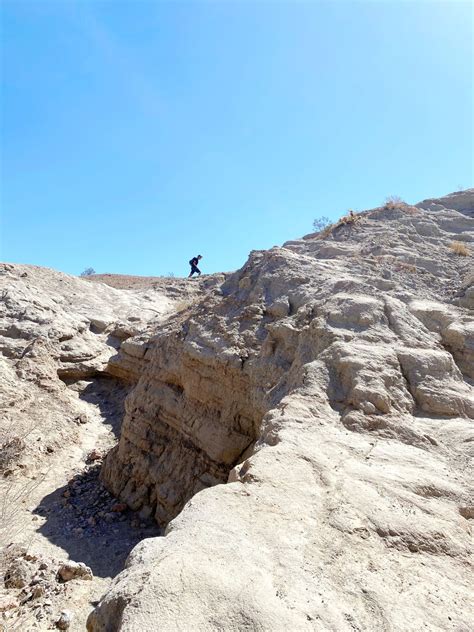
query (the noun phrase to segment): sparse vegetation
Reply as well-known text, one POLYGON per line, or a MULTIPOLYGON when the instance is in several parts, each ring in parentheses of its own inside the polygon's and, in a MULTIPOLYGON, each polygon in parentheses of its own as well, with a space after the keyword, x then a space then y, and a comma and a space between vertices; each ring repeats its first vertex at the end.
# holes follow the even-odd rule
POLYGON ((24 427, 13 422, 1 427, 2 437, 0 444, 0 542, 6 542, 14 536, 18 537, 23 528, 22 521, 22 506, 30 497, 32 492, 44 478, 45 474, 32 480, 28 479, 19 480, 12 476, 14 469, 23 455, 26 447, 26 438, 37 428, 37 423, 31 422, 24 427))
POLYGON ((22 437, 14 435, 13 436, 7 437, 2 440, 0 446, 0 474, 7 470, 10 465, 19 459, 25 447, 25 443, 22 437))
POLYGON ((461 256, 468 256, 472 253, 471 252, 467 245, 461 242, 457 241, 454 241, 449 244, 450 249, 456 254, 460 255, 461 256))
POLYGON ((322 230, 318 235, 320 239, 324 239, 330 235, 334 229, 336 225, 331 223, 322 230))
POLYGON ((313 227, 316 232, 318 232, 322 231, 326 229, 330 226, 332 226, 330 219, 326 216, 322 216, 314 219, 313 223, 313 227))
POLYGON ((90 276, 96 274, 96 271, 91 267, 87 268, 80 274, 81 277, 85 277, 90 276))
POLYGON ((46 475, 44 474, 33 480, 25 479, 18 481, 8 478, 0 478, 0 542, 7 542, 14 539, 18 541, 20 535, 26 527, 23 517, 23 505, 30 499, 33 492, 43 481, 46 475))
POLYGON ((26 440, 31 433, 36 429, 37 423, 33 422, 22 425, 12 420, 7 421, 3 406, 0 410, 5 416, 0 429, 1 433, 0 444, 0 475, 5 476, 5 472, 12 466, 16 464, 22 455, 26 447, 26 440))
POLYGON ((400 197, 396 195, 391 195, 386 198, 384 205, 384 208, 387 209, 392 210, 401 208, 408 205, 407 204, 401 197, 400 197))
POLYGON ((347 214, 334 223, 331 223, 327 217, 316 218, 313 223, 313 227, 319 232, 318 238, 322 239, 327 237, 336 229, 345 225, 354 225, 362 219, 358 213, 352 209, 348 209, 347 214))
POLYGON ((349 224, 353 224, 357 223, 361 219, 359 215, 352 209, 348 209, 347 214, 341 218, 338 222, 336 226, 339 226, 349 224))

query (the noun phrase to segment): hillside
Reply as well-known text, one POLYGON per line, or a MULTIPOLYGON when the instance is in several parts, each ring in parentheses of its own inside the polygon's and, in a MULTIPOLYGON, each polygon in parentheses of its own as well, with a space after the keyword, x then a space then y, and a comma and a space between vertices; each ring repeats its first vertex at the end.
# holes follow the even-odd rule
MULTIPOLYGON (((472 617, 469 576, 474 505, 472 487, 474 344, 474 193, 472 189, 414 205, 394 204, 357 214, 328 229, 265 251, 254 251, 238 272, 193 280, 102 276, 85 280, 30 266, 3 264, 0 333, 4 451, 12 443, 19 446, 5 467, 3 493, 24 489, 25 479, 39 481, 2 537, 4 542, 31 540, 29 552, 52 567, 68 557, 90 566, 95 578, 56 584, 46 577, 44 595, 23 600, 36 584, 5 588, 3 598, 15 604, 1 614, 10 625, 25 616, 35 629, 48 629, 65 607, 74 615, 69 629, 83 630, 92 604, 106 591, 86 622, 89 632, 152 630, 314 630, 363 631, 468 630, 472 617)), ((7 563, 35 565, 18 551, 7 563)))

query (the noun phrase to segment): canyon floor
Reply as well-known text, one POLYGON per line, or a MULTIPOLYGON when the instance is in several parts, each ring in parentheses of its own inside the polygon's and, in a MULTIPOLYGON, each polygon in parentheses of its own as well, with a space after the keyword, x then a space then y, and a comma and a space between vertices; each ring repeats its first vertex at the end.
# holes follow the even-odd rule
POLYGON ((472 477, 474 398, 474 189, 412 205, 396 202, 347 217, 322 231, 266 251, 254 251, 239 271, 188 279, 96 275, 85 280, 31 265, 0 264, 0 475, 0 538, 3 582, 0 591, 0 630, 150 631, 159 630, 312 630, 363 631, 469 630, 472 619, 472 520, 474 516, 472 477))

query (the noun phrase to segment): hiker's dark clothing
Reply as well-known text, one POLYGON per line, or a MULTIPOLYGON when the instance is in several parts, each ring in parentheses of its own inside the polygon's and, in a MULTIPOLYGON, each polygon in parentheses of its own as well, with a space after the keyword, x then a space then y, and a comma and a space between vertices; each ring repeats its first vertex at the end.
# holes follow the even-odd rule
POLYGON ((197 266, 198 262, 199 264, 199 260, 196 256, 189 261, 189 263, 191 267, 191 271, 189 275, 190 278, 194 273, 196 273, 200 276, 201 272, 197 266))

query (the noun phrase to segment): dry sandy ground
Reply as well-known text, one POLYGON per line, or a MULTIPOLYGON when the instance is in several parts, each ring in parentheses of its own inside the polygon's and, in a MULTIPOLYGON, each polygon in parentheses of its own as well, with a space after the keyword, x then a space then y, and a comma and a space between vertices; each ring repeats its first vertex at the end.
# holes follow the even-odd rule
POLYGON ((84 277, 85 280, 95 282, 104 283, 117 289, 141 289, 166 286, 170 282, 171 277, 137 276, 130 275, 110 274, 107 273, 103 274, 96 274, 84 277))
POLYGON ((92 581, 75 580, 56 586, 57 594, 47 595, 52 602, 51 606, 24 608, 21 618, 3 622, 6 630, 50 630, 51 623, 58 619, 62 610, 69 610, 73 615, 70 631, 77 632, 85 630, 87 616, 109 585, 112 578, 123 569, 126 558, 133 547, 143 538, 159 535, 160 531, 154 522, 142 519, 129 510, 115 514, 109 510, 118 503, 103 487, 98 478, 101 459, 87 462, 91 453, 105 454, 116 442, 123 411, 123 398, 127 392, 107 378, 74 384, 77 395, 87 406, 87 423, 79 426, 75 443, 52 455, 47 468, 32 476, 32 483, 37 485, 22 506, 16 521, 22 526, 10 540, 26 544, 31 554, 49 562, 47 572, 56 570, 60 562, 69 559, 84 563, 91 568, 94 576, 92 581), (97 518, 99 512, 105 513, 106 519, 97 518))
POLYGON ((171 291, 176 293, 176 288, 188 291, 191 283, 201 283, 222 277, 222 274, 207 275, 203 274, 199 277, 192 277, 192 279, 175 277, 136 276, 104 273, 105 274, 96 274, 84 277, 83 278, 88 281, 103 283, 115 288, 128 290, 147 289, 151 288, 171 291))

